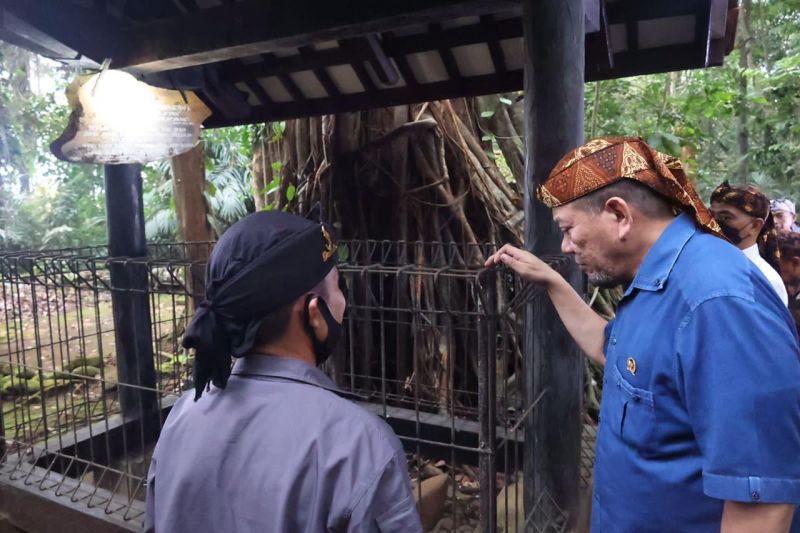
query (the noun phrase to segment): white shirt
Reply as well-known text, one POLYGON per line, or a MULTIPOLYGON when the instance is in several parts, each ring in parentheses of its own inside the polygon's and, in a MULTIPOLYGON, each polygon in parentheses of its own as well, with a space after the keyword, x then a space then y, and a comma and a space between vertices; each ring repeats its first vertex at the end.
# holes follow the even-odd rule
POLYGON ((783 302, 788 308, 788 293, 780 275, 769 263, 760 256, 757 243, 741 251, 760 269, 779 296, 783 302))

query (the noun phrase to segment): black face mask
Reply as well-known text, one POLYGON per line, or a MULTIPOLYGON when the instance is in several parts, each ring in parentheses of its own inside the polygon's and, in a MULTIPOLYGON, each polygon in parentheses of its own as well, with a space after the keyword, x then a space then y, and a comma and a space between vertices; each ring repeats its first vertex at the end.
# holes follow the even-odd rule
POLYGON ((320 365, 328 359, 338 344, 342 334, 343 328, 341 323, 337 322, 331 313, 327 304, 323 298, 318 297, 318 307, 327 325, 328 331, 327 337, 322 342, 317 338, 313 329, 310 324, 309 309, 310 302, 316 296, 312 295, 308 295, 306 299, 305 306, 304 317, 306 330, 311 340, 317 366, 320 365))
POLYGON ((717 220, 723 234, 735 245, 740 244, 743 239, 740 234, 741 229, 740 231, 728 225, 727 223, 717 220))

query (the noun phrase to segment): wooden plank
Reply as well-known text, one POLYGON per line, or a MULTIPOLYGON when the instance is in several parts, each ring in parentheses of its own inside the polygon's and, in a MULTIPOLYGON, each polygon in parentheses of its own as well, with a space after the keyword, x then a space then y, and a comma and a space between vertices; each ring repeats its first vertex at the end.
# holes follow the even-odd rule
MULTIPOLYGON (((562 236, 549 209, 535 199, 533 193, 538 185, 544 182, 557 161, 568 151, 582 144, 584 120, 584 41, 582 0, 561 0, 557 2, 523 0, 526 61, 525 66, 525 227, 524 231, 525 247, 540 255, 559 254, 562 236)), ((533 529, 550 530, 545 527, 557 513, 550 507, 546 496, 536 508, 537 497, 544 492, 548 494, 559 508, 567 513, 569 522, 566 529, 573 529, 578 510, 580 466, 583 366, 582 355, 559 319, 548 298, 540 298, 526 307, 524 341, 526 406, 541 394, 545 394, 539 405, 525 421, 524 497, 526 516, 532 513, 533 529)), ((582 290, 582 277, 574 262, 570 261, 565 276, 576 289, 582 290)))
MULTIPOLYGON (((128 42, 128 46, 120 53, 113 55, 114 64, 119 67, 136 67, 142 71, 166 70, 254 55, 279 48, 295 48, 315 42, 362 36, 416 24, 425 24, 458 16, 478 15, 515 9, 518 3, 513 0, 410 0, 398 1, 350 0, 345 8, 341 3, 324 0, 244 0, 231 5, 224 5, 139 26, 136 40, 128 42)), ((13 0, 22 4, 28 0, 13 0)))
POLYGON ((330 98, 311 99, 301 102, 276 103, 270 106, 261 106, 253 108, 250 116, 242 120, 220 116, 211 116, 204 124, 208 128, 223 127, 244 124, 337 113, 407 104, 463 96, 473 96, 518 90, 522 85, 522 71, 509 71, 503 76, 490 75, 465 78, 434 83, 394 88, 367 93, 360 93, 330 98))

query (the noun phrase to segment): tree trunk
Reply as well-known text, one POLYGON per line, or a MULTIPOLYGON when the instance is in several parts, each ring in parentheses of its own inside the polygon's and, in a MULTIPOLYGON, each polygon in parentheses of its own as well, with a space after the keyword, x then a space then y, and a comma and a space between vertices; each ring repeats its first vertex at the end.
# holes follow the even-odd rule
MULTIPOLYGON (((206 261, 210 247, 204 243, 214 240, 214 235, 208 220, 208 210, 204 194, 206 188, 205 169, 205 155, 202 143, 189 151, 172 158, 171 163, 173 178, 173 195, 175 199, 179 231, 183 242, 199 244, 187 244, 187 256, 194 261, 206 261)), ((195 305, 202 301, 205 290, 205 275, 203 267, 192 265, 187 281, 188 289, 194 295, 195 305)))
POLYGON ((740 24, 738 32, 739 63, 740 69, 737 82, 739 92, 736 110, 737 120, 737 139, 739 162, 736 170, 737 182, 746 183, 749 177, 749 147, 750 143, 748 127, 748 116, 751 111, 748 104, 748 84, 747 69, 752 67, 751 46, 752 41, 751 22, 751 16, 752 0, 743 0, 740 13, 740 24))

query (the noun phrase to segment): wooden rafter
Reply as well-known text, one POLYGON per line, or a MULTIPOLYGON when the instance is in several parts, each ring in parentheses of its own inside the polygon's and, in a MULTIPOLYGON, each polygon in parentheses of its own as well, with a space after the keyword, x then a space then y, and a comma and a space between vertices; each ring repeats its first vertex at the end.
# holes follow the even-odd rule
MULTIPOLYGON (((518 8, 515 0, 411 0, 397 1, 351 0, 344 10, 340 3, 326 0, 243 0, 229 5, 223 5, 137 26, 137 38, 126 43, 126 47, 113 57, 115 64, 124 67, 136 67, 143 71, 164 70, 255 55, 279 48, 305 46, 319 41, 349 38, 391 30, 397 27, 443 20, 465 13, 477 15, 518 8)), ((13 0, 21 3, 29 0, 13 0)))
POLYGON ((378 35, 369 35, 362 38, 370 54, 370 63, 375 71, 382 84, 389 85, 396 85, 400 77, 396 67, 389 58, 378 35))
MULTIPOLYGON (((311 70, 326 92, 328 96, 338 96, 340 92, 334 81, 324 67, 314 67, 309 70, 311 70)), ((299 47, 300 56, 307 58, 313 57, 316 52, 309 46, 299 47)))
MULTIPOLYGON (((358 59, 352 61, 349 63, 360 83, 367 92, 374 92, 377 88, 365 66, 363 60, 358 59)), ((348 39, 344 39, 337 42, 340 48, 351 55, 351 57, 355 55, 355 51, 363 48, 357 43, 348 39)))
POLYGON ((74 50, 98 63, 102 63, 105 58, 113 58, 121 55, 127 42, 133 41, 133 35, 129 28, 119 21, 92 9, 61 0, 2 0, 0 7, 67 47, 74 50))
MULTIPOLYGON (((507 72, 507 67, 503 50, 497 38, 486 39, 495 72, 502 73, 507 72)), ((494 21, 493 15, 485 15, 480 18, 481 25, 488 34, 493 25, 494 21)))
POLYGON ((273 102, 264 88, 255 80, 247 80, 245 83, 250 90, 256 97, 259 101, 261 105, 272 105, 273 102))
MULTIPOLYGON (((450 48, 483 42, 487 39, 497 41, 522 37, 522 25, 520 19, 507 19, 500 21, 494 21, 483 24, 477 24, 444 30, 435 37, 427 34, 398 37, 389 32, 383 34, 383 48, 388 58, 394 59, 405 79, 407 72, 399 59, 410 54, 445 48, 450 48)), ((314 51, 310 53, 280 58, 268 56, 260 63, 245 65, 236 60, 224 63, 225 76, 235 82, 255 77, 273 76, 283 72, 295 72, 357 62, 369 61, 372 57, 371 52, 363 46, 342 46, 338 48, 314 51)))
MULTIPOLYGON (((438 51, 450 79, 457 79, 461 77, 459 69, 451 48, 448 46, 439 46, 438 51)), ((443 31, 441 24, 437 23, 429 25, 429 34, 438 35, 443 31)))
POLYGON ((223 116, 212 116, 206 122, 207 127, 220 127, 246 123, 252 123, 343 112, 406 104, 414 102, 436 100, 458 96, 472 96, 517 90, 522 87, 522 71, 511 71, 502 77, 491 75, 472 77, 420 85, 386 89, 378 92, 343 95, 336 98, 309 99, 302 102, 275 103, 271 106, 260 106, 253 108, 251 114, 246 121, 236 120, 232 121, 223 116))

